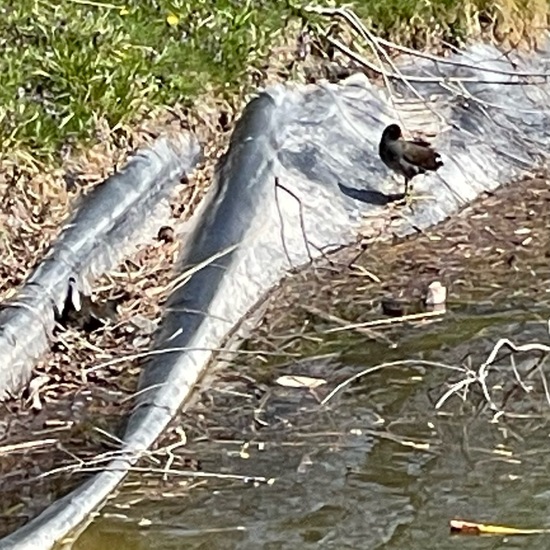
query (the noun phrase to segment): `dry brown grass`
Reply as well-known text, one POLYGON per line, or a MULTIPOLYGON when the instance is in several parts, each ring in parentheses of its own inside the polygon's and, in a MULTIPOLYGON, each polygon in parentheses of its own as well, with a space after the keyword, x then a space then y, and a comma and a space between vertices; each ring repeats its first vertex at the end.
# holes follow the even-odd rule
MULTIPOLYGON (((544 40, 547 32, 550 13, 550 4, 545 0, 496 0, 493 5, 494 16, 488 27, 497 42, 502 43, 509 47, 514 48, 518 47, 535 48, 544 40)), ((477 20, 483 19, 478 15, 477 20)))

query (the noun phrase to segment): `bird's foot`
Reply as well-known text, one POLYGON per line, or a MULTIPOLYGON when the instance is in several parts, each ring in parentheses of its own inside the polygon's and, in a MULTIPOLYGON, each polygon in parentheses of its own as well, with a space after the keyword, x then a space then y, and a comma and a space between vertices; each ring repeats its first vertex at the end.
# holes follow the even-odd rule
POLYGON ((404 193, 398 197, 395 201, 396 206, 411 206, 413 200, 415 200, 411 193, 410 192, 408 193, 404 193))
POLYGON ((407 206, 412 208, 413 203, 425 200, 434 200, 437 198, 433 195, 427 195, 415 194, 410 191, 403 194, 396 200, 396 204, 400 206, 407 206))

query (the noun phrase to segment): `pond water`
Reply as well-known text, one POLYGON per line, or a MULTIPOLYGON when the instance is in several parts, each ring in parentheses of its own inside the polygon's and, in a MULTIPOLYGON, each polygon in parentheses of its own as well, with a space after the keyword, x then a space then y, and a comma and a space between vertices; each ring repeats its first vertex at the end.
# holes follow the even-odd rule
MULTIPOLYGON (((543 355, 535 353, 503 353, 490 371, 486 387, 495 406, 506 414, 492 412, 479 383, 469 384, 467 394, 455 393, 437 410, 436 403, 452 386, 466 378, 468 369, 477 372, 499 339, 505 336, 517 343, 550 342, 548 331, 550 278, 546 257, 549 216, 529 210, 541 203, 539 187, 529 190, 532 206, 513 202, 517 217, 498 216, 503 225, 491 231, 498 244, 481 241, 487 205, 483 203, 464 217, 474 243, 454 246, 452 225, 416 241, 393 249, 391 260, 376 248, 365 262, 373 270, 372 257, 385 258, 375 269, 381 283, 359 282, 348 278, 343 284, 314 276, 290 286, 285 295, 294 305, 282 315, 269 314, 244 348, 258 353, 240 356, 204 383, 198 400, 181 419, 187 435, 186 456, 200 461, 200 471, 270 478, 274 483, 255 483, 241 479, 135 476, 72 546, 76 550, 147 550, 251 548, 282 549, 334 548, 339 549, 550 549, 550 536, 451 536, 448 521, 458 519, 524 528, 550 528, 550 413, 543 355), (353 330, 331 331, 311 314, 311 305, 325 304, 325 310, 346 319, 366 321, 380 316, 378 297, 417 282, 428 270, 415 272, 427 247, 440 246, 436 258, 448 269, 435 275, 453 281, 447 313, 442 317, 395 325, 383 331, 383 341, 353 330), (275 382, 283 374, 300 374, 323 378, 327 383, 313 390, 282 387, 275 382), (324 407, 318 403, 331 389, 368 366, 408 360, 362 376, 335 395, 324 407), (264 348, 289 354, 285 359, 260 351, 264 348), (306 303, 310 312, 292 313, 306 303), (523 244, 504 237, 519 235, 523 244), (526 226, 533 239, 525 242, 526 226), (426 361, 437 362, 441 366, 427 366, 426 361)), ((504 193, 501 200, 513 204, 504 193)))
MULTIPOLYGON (((250 445, 244 454, 240 440, 190 444, 199 453, 204 470, 275 478, 273 485, 213 480, 180 496, 154 502, 143 501, 126 510, 108 506, 105 516, 95 522, 74 546, 80 550, 115 548, 121 550, 195 548, 334 548, 437 549, 549 548, 550 537, 458 537, 449 535, 449 519, 457 518, 529 528, 550 526, 550 455, 547 451, 550 433, 550 414, 546 413, 541 395, 518 408, 518 418, 502 418, 493 423, 491 413, 466 401, 457 406, 457 398, 440 412, 434 409, 434 396, 441 397, 446 371, 395 367, 367 376, 350 387, 329 409, 320 410, 303 404, 300 412, 280 398, 274 398, 269 416, 278 420, 278 429, 246 435, 250 445), (123 520, 112 516, 123 513, 128 516, 123 520)), ((431 349, 429 359, 450 362, 475 348, 471 359, 484 358, 500 334, 541 340, 545 330, 543 323, 509 322, 503 320, 482 331, 466 346, 455 346, 452 351, 431 349)), ((441 323, 441 328, 451 331, 458 321, 441 323)), ((340 361, 332 366, 335 372, 344 367, 340 361)), ((482 404, 483 400, 472 396, 470 401, 482 404)), ((366 351, 362 366, 369 364, 366 351)), ((420 346, 422 337, 413 344, 420 346)))

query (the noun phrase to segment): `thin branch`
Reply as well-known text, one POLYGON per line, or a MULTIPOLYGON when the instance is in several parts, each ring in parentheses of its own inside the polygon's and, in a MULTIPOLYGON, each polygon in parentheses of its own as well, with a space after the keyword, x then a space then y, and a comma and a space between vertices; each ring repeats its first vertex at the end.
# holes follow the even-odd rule
MULTIPOLYGON (((467 63, 450 59, 419 51, 395 43, 373 35, 370 31, 366 31, 370 39, 378 44, 416 57, 430 60, 438 63, 450 65, 488 73, 496 74, 521 78, 540 78, 546 80, 550 77, 550 72, 522 72, 486 67, 477 66, 473 63, 467 63)), ((330 17, 336 16, 342 18, 347 21, 357 33, 364 36, 365 29, 355 13, 351 10, 344 8, 329 8, 314 6, 310 6, 303 8, 307 11, 330 17)), ((457 78, 455 81, 468 82, 470 78, 457 78)), ((506 84, 502 80, 490 82, 506 84)), ((397 78, 401 78, 398 73, 391 76, 397 78)), ((425 82, 428 80, 421 80, 425 82)))
POLYGON ((276 188, 280 188, 290 195, 291 197, 295 199, 298 204, 299 208, 299 214, 300 226, 306 250, 310 263, 313 263, 313 257, 310 250, 306 232, 304 217, 303 204, 299 197, 293 192, 282 184, 281 184, 279 179, 277 176, 275 179, 275 184, 276 188))
POLYGON ((456 367, 454 366, 436 362, 421 360, 397 360, 399 361, 390 362, 377 365, 363 370, 347 379, 334 388, 321 402, 321 405, 326 405, 335 395, 355 381, 364 376, 368 375, 386 368, 402 366, 421 367, 434 367, 447 369, 462 372, 466 370, 462 367, 456 367))

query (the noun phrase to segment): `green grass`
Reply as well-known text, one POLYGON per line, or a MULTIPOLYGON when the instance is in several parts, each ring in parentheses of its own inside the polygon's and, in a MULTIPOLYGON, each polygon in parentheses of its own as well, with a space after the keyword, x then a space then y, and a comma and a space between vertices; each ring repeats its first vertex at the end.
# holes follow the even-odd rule
MULTIPOLYGON (((98 119, 105 119, 110 127, 133 122, 153 107, 181 103, 190 105, 203 94, 212 92, 228 96, 242 91, 248 69, 266 62, 270 48, 285 31, 285 23, 292 18, 298 19, 300 10, 281 0, 157 0, 119 0, 108 2, 89 0, 4 0, 0 5, 0 152, 29 151, 36 160, 53 161, 64 144, 93 139, 98 119)), ((467 33, 468 17, 466 6, 482 9, 494 9, 494 2, 487 0, 468 0, 464 3, 453 0, 358 0, 354 3, 359 13, 375 31, 383 35, 397 35, 410 43, 423 42, 429 32, 433 31, 445 38, 457 38, 467 33), (434 21, 439 21, 442 32, 437 32, 434 21)), ((527 0, 497 0, 503 7, 527 2, 527 0)), ((533 5, 547 0, 531 0, 533 5)))
POLYGON ((2 150, 18 147, 32 148, 38 156, 54 153, 64 142, 91 137, 98 118, 105 118, 111 127, 129 121, 145 107, 190 101, 212 88, 230 93, 238 89, 248 66, 265 57, 274 35, 281 26, 286 11, 285 2, 245 2, 238 0, 161 1, 141 0, 108 3, 79 0, 8 0, 0 9, 0 84, 0 133, 2 150), (167 21, 172 13, 177 20, 167 21))

